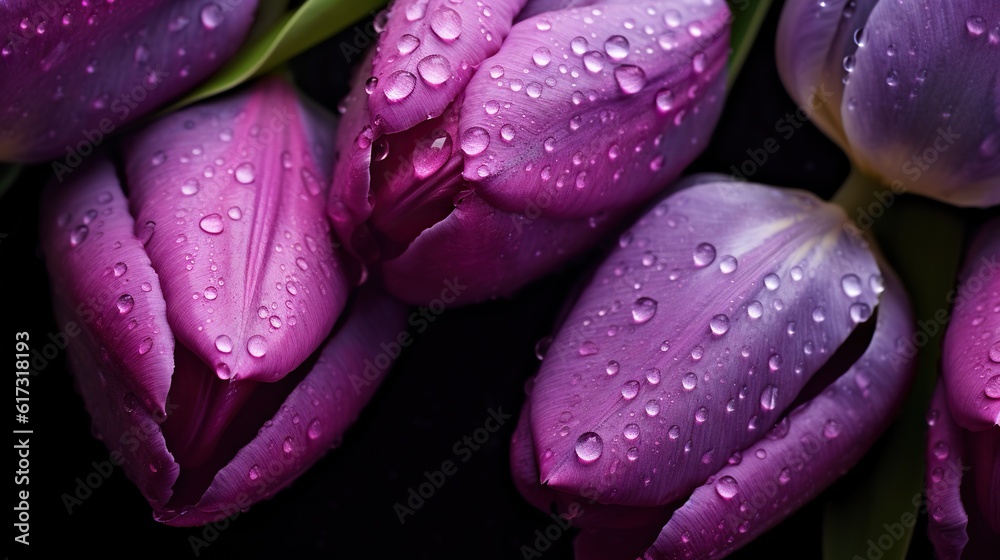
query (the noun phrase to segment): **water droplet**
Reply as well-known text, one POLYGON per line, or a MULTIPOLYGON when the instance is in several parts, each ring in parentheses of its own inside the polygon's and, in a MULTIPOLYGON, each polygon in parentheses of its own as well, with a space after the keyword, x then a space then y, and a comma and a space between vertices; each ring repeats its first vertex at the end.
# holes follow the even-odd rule
POLYGON ((693 262, 696 267, 701 268, 710 265, 716 259, 716 250, 714 246, 708 243, 700 243, 695 249, 693 255, 693 262))
POLYGON ((690 391, 695 389, 697 385, 698 376, 693 372, 689 372, 683 377, 682 381, 682 385, 684 389, 690 391))
POLYGON ((736 271, 738 267, 738 262, 736 258, 732 256, 726 256, 721 259, 719 267, 721 272, 725 274, 730 274, 736 271))
POLYGON ((634 301, 632 308, 632 314, 633 322, 637 324, 642 324, 647 322, 653 318, 657 310, 657 301, 647 297, 641 297, 634 301))
POLYGON ((436 86, 444 83, 450 79, 452 72, 450 64, 446 58, 440 55, 428 55, 420 60, 417 65, 418 72, 423 80, 430 85, 436 86))
POLYGON ((127 265, 123 262, 117 262, 113 268, 113 272, 115 277, 120 277, 124 275, 128 270, 127 265))
POLYGON ((666 113, 674 106, 674 93, 669 89, 661 89, 656 96, 655 101, 657 109, 662 113, 666 113))
POLYGON ((772 385, 768 385, 763 390, 760 397, 760 404, 762 409, 766 411, 772 411, 776 406, 777 388, 772 385))
POLYGON ((215 345, 218 351, 228 354, 232 351, 233 347, 232 339, 226 335, 219 335, 215 341, 215 345))
POLYGON ((985 386, 984 392, 986 396, 992 399, 1000 399, 1000 375, 995 375, 986 381, 985 386))
POLYGON ((580 356, 587 356, 592 355, 598 353, 599 350, 596 344, 591 341, 583 341, 578 348, 578 352, 580 356))
POLYGON ((748 316, 753 319, 761 318, 764 309, 763 304, 759 301, 755 300, 748 304, 747 310, 748 316))
POLYGON ((712 333, 718 336, 725 334, 729 329, 730 325, 730 321, 728 316, 724 314, 718 314, 712 318, 709 325, 712 333))
POLYGON ((715 486, 716 492, 724 499, 728 500, 733 498, 739 493, 738 485, 736 479, 731 476, 726 475, 719 478, 715 486))
POLYGON ((249 354, 258 358, 263 357, 267 351, 267 343, 265 338, 260 335, 254 335, 248 339, 246 348, 249 354))
POLYGON ((639 453, 637 447, 631 447, 626 451, 626 456, 629 461, 634 461, 638 459, 639 453))
POLYGON ((849 311, 851 320, 855 323, 861 323, 868 320, 871 315, 871 309, 866 303, 856 302, 850 306, 849 311))
POLYGON ((150 337, 146 337, 140 341, 138 348, 138 353, 141 355, 148 353, 151 349, 153 345, 153 339, 150 337))
POLYGON ((603 442, 600 436, 593 432, 586 432, 579 437, 575 445, 575 452, 580 462, 587 464, 592 463, 600 458, 603 451, 603 442))
POLYGON ((777 371, 783 365, 783 361, 782 357, 778 354, 774 354, 770 356, 768 364, 770 371, 777 371))
POLYGON ((570 45, 572 50, 574 54, 580 56, 586 53, 589 45, 587 39, 581 36, 578 36, 571 40, 570 45))
POLYGON ((515 138, 516 134, 515 128, 509 124, 506 124, 501 127, 501 138, 506 141, 509 142, 515 138))
POLYGON ((221 216, 218 214, 213 213, 202 218, 199 223, 200 228, 207 233, 218 234, 224 230, 224 222, 221 216))
POLYGON ((607 375, 612 376, 616 374, 620 371, 620 364, 616 361, 612 360, 607 363, 606 371, 607 375))
POLYGON ((987 28, 985 19, 980 16, 971 16, 966 21, 966 28, 969 34, 974 37, 977 37, 983 34, 987 28))
POLYGON ((648 382, 652 385, 657 385, 660 381, 660 375, 661 373, 659 369, 654 367, 646 369, 646 378, 648 382))
POLYGON ((458 38, 462 32, 462 19, 459 13, 449 8, 440 8, 432 14, 430 23, 432 31, 441 39, 446 42, 451 42, 458 38))
POLYGON ((842 430, 842 426, 836 421, 831 419, 826 422, 823 429, 823 434, 825 438, 829 439, 833 439, 837 438, 840 434, 842 430))
POLYGON ((645 408, 646 414, 650 417, 655 417, 659 413, 660 407, 658 400, 651 400, 646 403, 645 408))
POLYGON ((765 276, 763 280, 765 286, 768 290, 773 291, 777 290, 780 286, 780 277, 774 273, 770 273, 765 276))
POLYGON ((635 94, 642 90, 646 83, 647 78, 645 72, 637 66, 631 65, 622 65, 615 68, 614 72, 614 76, 621 90, 626 94, 635 94))
POLYGON ((470 156, 474 156, 480 154, 486 150, 490 143, 490 135, 484 128, 478 127, 473 127, 465 131, 462 137, 461 146, 463 152, 470 156))
POLYGON ((815 308, 812 312, 812 318, 815 322, 819 323, 824 321, 826 317, 826 311, 824 307, 820 306, 815 308))
POLYGON ((541 68, 548 66, 550 64, 552 57, 551 51, 545 47, 539 47, 532 53, 532 59, 535 65, 541 68))
POLYGON ((634 423, 629 423, 631 424, 626 425, 623 431, 624 437, 629 440, 634 440, 638 438, 640 430, 638 425, 634 423))
POLYGON ((236 181, 242 184, 249 184, 255 181, 255 167, 250 163, 243 163, 236 167, 234 174, 236 181))
POLYGON ((787 468, 785 468, 780 471, 779 476, 779 484, 783 485, 787 484, 791 479, 790 470, 787 468))
POLYGON ((583 60, 585 68, 592 73, 599 73, 604 69, 605 63, 605 57, 602 52, 594 51, 590 51, 583 55, 583 60))
POLYGON ((415 174, 420 178, 425 178, 440 170, 451 156, 452 150, 452 141, 450 135, 446 132, 438 130, 429 137, 424 138, 416 145, 412 156, 415 174))
POLYGON ((71 247, 75 247, 79 245, 85 241, 89 233, 89 229, 86 225, 81 225, 74 229, 70 234, 69 240, 71 247))
POLYGON ((416 83, 416 77, 410 72, 404 70, 400 70, 393 73, 387 78, 383 93, 387 100, 391 102, 398 102, 407 98, 414 90, 416 83))
POLYGON ((224 13, 221 7, 212 1, 203 7, 200 13, 201 24, 207 29, 211 30, 217 28, 222 22, 224 13))
POLYGON ((134 304, 134 300, 132 296, 128 294, 123 294, 117 299, 116 306, 120 314, 126 314, 132 311, 134 304))
POLYGON ((680 436, 680 429, 678 425, 674 425, 669 428, 668 433, 669 439, 673 440, 677 440, 680 436))
POLYGON ((319 419, 313 419, 308 426, 307 431, 307 435, 309 439, 314 440, 318 438, 321 434, 321 425, 319 419))
POLYGON ((639 381, 632 380, 623 384, 621 391, 622 396, 626 399, 629 400, 633 399, 638 394, 640 387, 639 381))
POLYGON ((627 57, 629 53, 630 45, 628 40, 624 37, 620 35, 614 35, 605 41, 605 52, 612 60, 619 61, 627 57))
POLYGON ((899 76, 897 70, 890 70, 887 74, 886 80, 886 84, 891 87, 896 87, 899 83, 899 76))
POLYGON ((706 407, 701 407, 696 410, 695 416, 695 420, 699 425, 707 421, 708 415, 708 411, 706 407))
POLYGON ((420 46, 420 39, 414 35, 408 34, 403 34, 397 42, 397 48, 401 55, 408 55, 420 46))

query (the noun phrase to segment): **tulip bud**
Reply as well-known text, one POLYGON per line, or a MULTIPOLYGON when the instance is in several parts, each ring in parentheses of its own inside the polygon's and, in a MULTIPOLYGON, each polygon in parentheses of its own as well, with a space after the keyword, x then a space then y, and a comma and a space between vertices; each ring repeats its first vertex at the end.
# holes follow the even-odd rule
POLYGON ((170 114, 129 139, 120 175, 107 157, 96 157, 75 172, 70 182, 50 184, 43 196, 42 237, 58 320, 83 322, 82 335, 69 342, 68 357, 96 430, 153 507, 158 520, 175 525, 197 525, 228 516, 283 488, 338 441, 378 384, 349 385, 348 375, 361 373, 366 356, 377 354, 377 342, 394 337, 404 318, 402 307, 374 294, 362 297, 331 339, 330 333, 344 306, 350 282, 331 244, 322 205, 332 168, 332 119, 306 102, 283 80, 270 79, 232 96, 170 114))
POLYGON ((59 157, 53 168, 59 177, 80 165, 83 159, 96 152, 111 134, 199 84, 233 56, 250 30, 258 0, 207 2, 202 0, 107 2, 87 2, 15 0, 0 5, 0 75, 7 77, 0 84, 0 161, 34 162, 59 157))
POLYGON ((928 531, 938 556, 943 560, 993 557, 1000 542, 1000 304, 996 299, 1000 289, 1000 219, 993 219, 984 226, 970 245, 961 273, 950 324, 945 336, 942 360, 942 377, 928 417, 929 426, 927 484, 929 516, 928 531))
POLYGON ((798 103, 812 107, 812 121, 847 152, 854 164, 899 192, 910 191, 956 205, 985 207, 1000 203, 1000 78, 997 72, 1000 55, 1000 4, 992 0, 955 0, 942 11, 932 2, 900 2, 889 0, 789 0, 784 6, 777 37, 777 65, 786 88, 798 103))
POLYGON ((379 259, 388 289, 405 300, 422 303, 438 296, 443 280, 458 277, 471 287, 457 300, 462 304, 509 293, 587 249, 620 218, 672 181, 702 151, 718 118, 724 96, 730 20, 724 1, 661 0, 644 4, 605 0, 581 7, 572 2, 507 0, 486 5, 403 0, 393 3, 376 52, 364 63, 342 108, 346 115, 338 136, 339 159, 329 209, 336 230, 352 252, 371 264, 379 259))
POLYGON ((601 557, 599 551, 614 551, 617 556, 653 558, 719 558, 740 547, 799 508, 857 462, 891 420, 912 381, 914 350, 904 343, 912 318, 901 284, 852 230, 842 210, 807 193, 703 177, 688 181, 689 187, 666 198, 621 236, 619 245, 597 270, 545 354, 512 445, 512 469, 521 493, 538 508, 579 509, 573 521, 584 530, 577 543, 578 558, 601 557))

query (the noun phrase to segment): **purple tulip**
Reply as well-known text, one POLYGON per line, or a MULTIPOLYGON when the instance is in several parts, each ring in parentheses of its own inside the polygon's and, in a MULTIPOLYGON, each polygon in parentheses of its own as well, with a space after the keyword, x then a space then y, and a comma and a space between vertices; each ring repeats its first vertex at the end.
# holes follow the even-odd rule
POLYGON ((619 245, 599 267, 556 335, 534 380, 512 444, 512 468, 518 489, 534 505, 548 512, 553 502, 558 512, 583 529, 576 544, 577 558, 720 558, 759 536, 819 493, 860 459, 887 425, 902 402, 913 375, 913 349, 898 342, 911 328, 912 316, 899 280, 851 229, 842 210, 807 193, 704 177, 691 180, 688 188, 666 198, 621 237, 619 245))
POLYGON ((174 525, 199 525, 234 513, 284 487, 338 441, 378 384, 349 384, 348 375, 360 373, 364 359, 378 352, 378 342, 394 338, 405 320, 403 307, 374 292, 361 296, 341 326, 329 336, 348 298, 348 273, 331 243, 323 203, 332 169, 332 118, 307 103, 282 79, 269 79, 235 95, 167 115, 128 140, 121 171, 105 156, 96 157, 74 173, 70 182, 50 184, 43 196, 42 236, 59 324, 75 325, 67 355, 97 432, 152 506, 158 520, 174 525))
POLYGON ((993 0, 956 0, 943 4, 929 1, 859 0, 787 0, 782 14, 777 39, 778 68, 785 86, 795 100, 809 110, 813 122, 844 149, 857 167, 880 179, 896 192, 909 191, 961 206, 988 206, 1000 203, 1000 35, 1000 4, 993 0))
POLYGON ((659 0, 640 4, 632 1, 504 0, 489 3, 401 0, 394 3, 372 59, 363 63, 343 107, 344 121, 338 135, 339 157, 329 209, 336 231, 354 254, 371 264, 378 260, 389 291, 408 301, 422 304, 439 296, 444 281, 457 278, 470 287, 459 296, 458 304, 507 294, 588 248, 622 216, 674 180, 705 146, 723 105, 730 16, 724 1, 659 0))
POLYGON ((944 344, 941 381, 929 416, 928 481, 929 535, 941 560, 994 557, 1000 541, 1000 303, 997 298, 1000 294, 1000 219, 994 219, 982 229, 968 251, 944 344))
POLYGON ((9 0, 0 5, 0 73, 5 79, 0 82, 0 161, 34 162, 60 157, 55 167, 57 174, 77 167, 117 129, 155 110, 210 76, 237 51, 252 25, 258 0, 183 0, 169 1, 143 0, 123 2, 52 0, 9 0))

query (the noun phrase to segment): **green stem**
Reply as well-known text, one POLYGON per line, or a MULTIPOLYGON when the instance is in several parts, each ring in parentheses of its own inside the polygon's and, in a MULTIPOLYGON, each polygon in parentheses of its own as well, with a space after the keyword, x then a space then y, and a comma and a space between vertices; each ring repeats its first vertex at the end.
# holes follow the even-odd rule
POLYGON ((919 197, 899 195, 857 172, 853 172, 833 200, 874 234, 887 259, 901 278, 911 298, 917 320, 909 340, 918 346, 916 379, 897 419, 870 456, 873 467, 864 477, 828 502, 824 518, 824 558, 829 560, 864 556, 869 540, 875 542, 886 533, 885 526, 902 527, 904 533, 891 535, 894 544, 881 560, 900 560, 905 559, 914 525, 905 521, 915 519, 924 488, 925 416, 937 377, 943 336, 950 307, 947 295, 953 287, 959 263, 964 233, 964 224, 957 209, 919 197))

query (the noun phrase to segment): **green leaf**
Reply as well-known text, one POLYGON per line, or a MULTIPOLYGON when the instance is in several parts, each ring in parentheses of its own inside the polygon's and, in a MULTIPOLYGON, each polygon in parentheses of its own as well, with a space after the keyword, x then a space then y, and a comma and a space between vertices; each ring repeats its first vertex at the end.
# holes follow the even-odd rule
MULTIPOLYGON (((959 210, 925 199, 882 191, 889 203, 877 202, 886 214, 874 222, 874 230, 881 246, 892 265, 902 278, 913 303, 920 328, 911 340, 917 343, 927 341, 917 352, 918 368, 915 383, 898 417, 876 450, 871 451, 874 467, 859 483, 826 503, 823 531, 823 556, 825 560, 849 560, 856 557, 869 558, 869 547, 879 547, 880 560, 905 560, 919 507, 924 504, 924 476, 926 425, 925 418, 938 373, 942 336, 946 326, 939 321, 940 311, 951 312, 947 296, 953 286, 958 268, 964 230, 962 215, 959 210), (880 547, 890 543, 888 550, 880 547)), ((857 209, 871 206, 853 205, 852 217, 856 217, 857 209)))
POLYGON ((732 20, 731 33, 731 52, 728 64, 728 88, 731 89, 755 41, 761 26, 771 5, 771 0, 728 0, 732 20))
POLYGON ((0 198, 3 197, 14 183, 22 170, 22 165, 0 165, 0 198))
POLYGON ((350 25, 384 5, 386 0, 307 0, 298 9, 281 15, 268 27, 261 31, 255 30, 237 55, 209 80, 165 111, 170 112, 205 98, 224 92, 273 69, 285 61, 343 30, 350 25))

